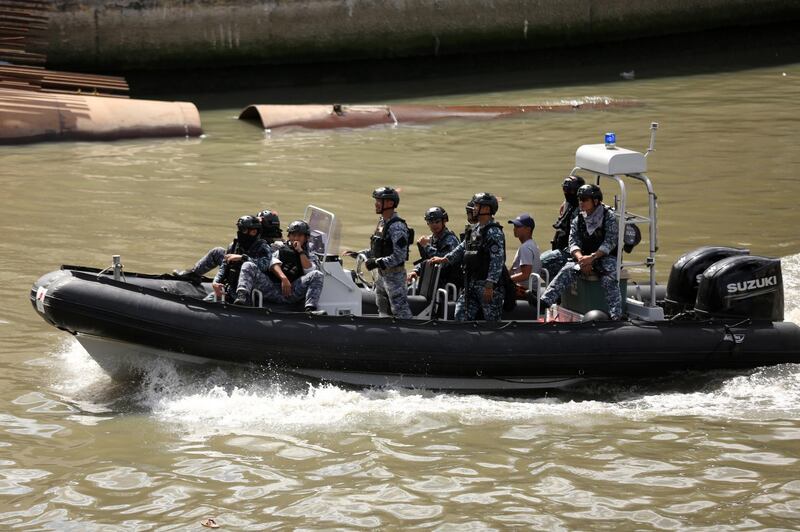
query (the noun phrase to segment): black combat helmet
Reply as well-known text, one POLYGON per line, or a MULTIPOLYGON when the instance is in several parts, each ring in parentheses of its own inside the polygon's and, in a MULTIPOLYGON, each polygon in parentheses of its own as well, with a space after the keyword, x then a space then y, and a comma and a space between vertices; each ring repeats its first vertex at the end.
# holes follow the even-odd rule
POLYGON ((282 238, 282 232, 280 226, 280 221, 277 213, 270 210, 263 210, 256 215, 261 219, 262 233, 265 238, 282 238))
POLYGON ((577 190, 584 185, 585 185, 585 181, 582 177, 573 175, 568 175, 564 180, 562 184, 562 189, 565 194, 569 194, 573 195, 576 194, 577 190))
POLYGON ((603 201, 603 194, 599 186, 592 184, 585 184, 578 189, 577 194, 578 198, 589 198, 598 200, 603 201))
POLYGON ((497 212, 498 208, 498 202, 497 197, 490 193, 482 192, 474 195, 472 199, 472 203, 477 206, 482 205, 486 205, 490 207, 490 212, 492 216, 497 212))
POLYGON ((439 206, 435 206, 428 209, 425 214, 424 218, 426 222, 439 221, 448 222, 449 218, 447 213, 443 208, 439 206))
POLYGON ((244 215, 239 218, 237 222, 237 228, 240 233, 246 233, 252 229, 256 229, 261 230, 262 226, 257 217, 249 215, 244 215))
POLYGON ((305 236, 310 236, 310 228, 307 222, 303 220, 297 220, 290 223, 287 228, 287 234, 297 233, 307 235, 305 236))
POLYGON ((394 200, 394 207, 398 207, 400 199, 398 192, 394 188, 388 187, 379 187, 373 191, 372 196, 374 199, 387 200, 394 200))

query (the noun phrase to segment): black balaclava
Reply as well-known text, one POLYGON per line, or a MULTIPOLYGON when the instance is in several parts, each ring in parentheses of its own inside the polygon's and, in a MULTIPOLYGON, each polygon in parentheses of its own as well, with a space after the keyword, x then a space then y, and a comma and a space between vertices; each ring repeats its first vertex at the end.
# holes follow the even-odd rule
POLYGON ((240 246, 242 250, 248 250, 255 242, 259 238, 258 234, 252 236, 248 234, 248 229, 243 232, 241 231, 237 232, 237 238, 240 246))

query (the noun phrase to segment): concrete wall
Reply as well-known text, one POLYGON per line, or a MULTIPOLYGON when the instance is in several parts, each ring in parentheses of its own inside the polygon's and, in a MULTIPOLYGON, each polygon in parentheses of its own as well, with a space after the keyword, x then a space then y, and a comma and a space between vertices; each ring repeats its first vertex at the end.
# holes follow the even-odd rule
POLYGON ((49 66, 89 70, 122 71, 131 69, 301 63, 321 61, 450 54, 470 52, 556 47, 774 21, 800 20, 800 0, 241 0, 55 0, 56 9, 51 16, 51 38, 48 52, 49 66))

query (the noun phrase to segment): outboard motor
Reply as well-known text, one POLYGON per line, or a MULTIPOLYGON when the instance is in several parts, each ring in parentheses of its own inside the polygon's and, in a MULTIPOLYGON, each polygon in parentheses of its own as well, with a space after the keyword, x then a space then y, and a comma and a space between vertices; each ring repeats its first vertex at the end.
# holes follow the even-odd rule
POLYGON ((664 303, 665 313, 672 316, 692 309, 697 299, 698 286, 703 273, 709 266, 726 257, 749 254, 749 250, 717 246, 704 246, 684 254, 673 264, 667 286, 664 303))
POLYGON ((784 295, 780 260, 755 256, 733 256, 719 261, 708 268, 703 274, 699 285, 695 311, 698 318, 750 318, 754 320, 784 321, 784 295))

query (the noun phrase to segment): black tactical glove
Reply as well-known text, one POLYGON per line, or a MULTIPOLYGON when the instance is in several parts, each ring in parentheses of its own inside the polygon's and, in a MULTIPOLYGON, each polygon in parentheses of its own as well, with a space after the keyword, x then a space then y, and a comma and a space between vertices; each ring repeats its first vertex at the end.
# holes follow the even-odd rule
POLYGON ((365 267, 366 267, 368 271, 372 271, 374 269, 378 267, 378 263, 376 259, 372 258, 370 258, 365 261, 365 267))

